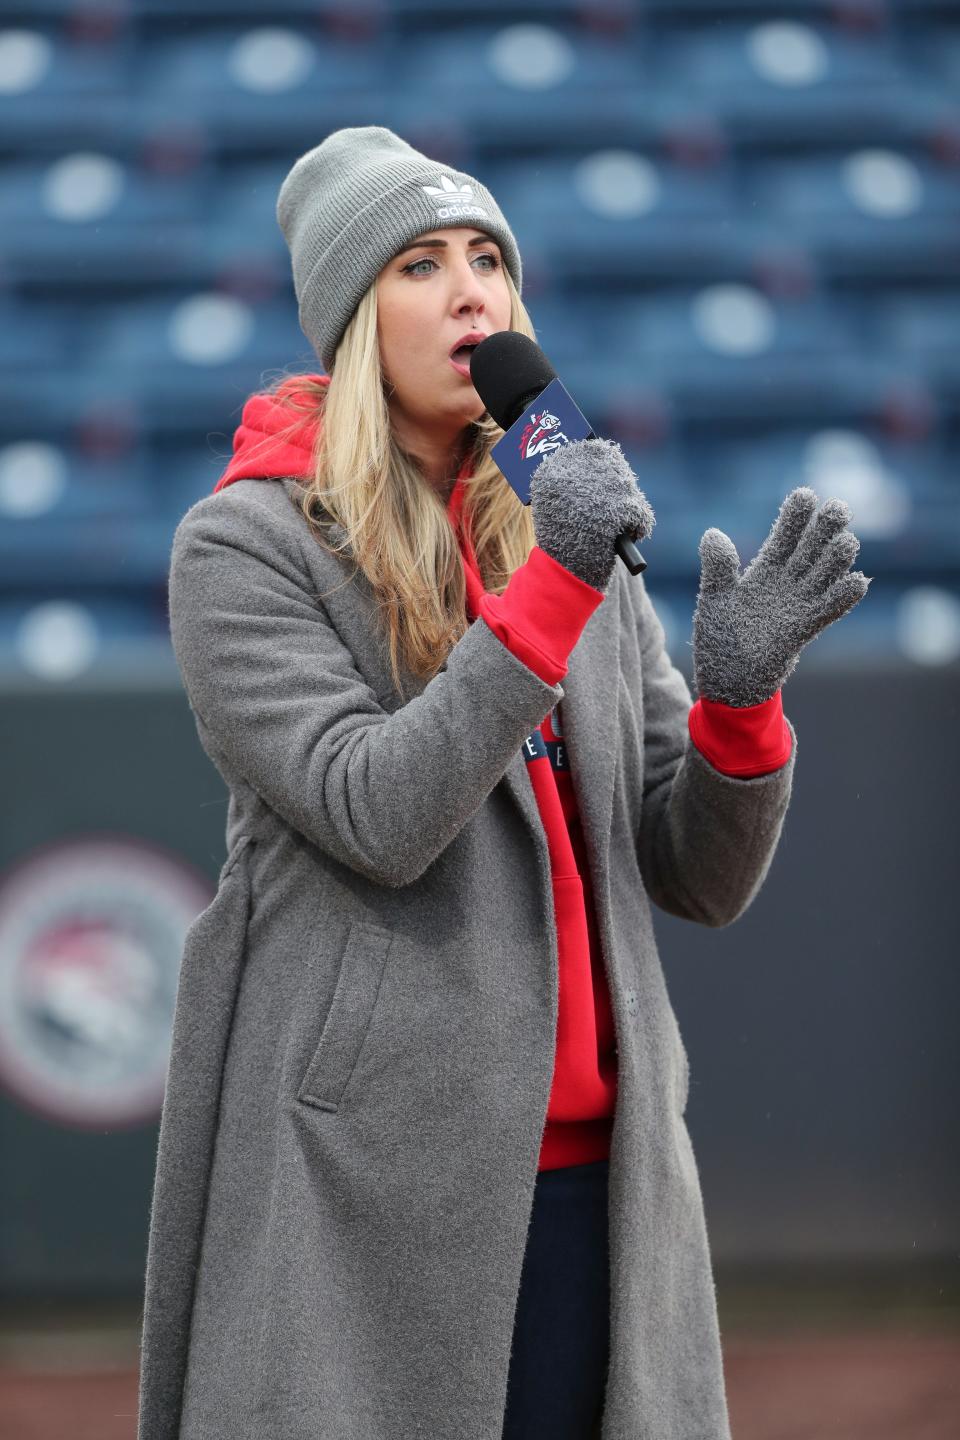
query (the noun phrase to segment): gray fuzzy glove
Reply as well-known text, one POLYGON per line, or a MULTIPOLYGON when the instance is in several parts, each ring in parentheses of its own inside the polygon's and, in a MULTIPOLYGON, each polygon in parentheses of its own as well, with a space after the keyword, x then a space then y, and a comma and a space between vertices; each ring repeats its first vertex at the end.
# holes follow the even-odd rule
POLYGON ((819 498, 810 487, 797 487, 785 498, 770 532, 754 560, 741 576, 737 548, 726 534, 715 527, 706 531, 698 545, 703 568, 693 624, 693 663, 698 695, 736 707, 753 706, 772 697, 796 667, 802 647, 861 600, 872 581, 860 571, 844 574, 860 547, 858 538, 844 527, 852 514, 845 501, 830 497, 815 516, 819 498))
POLYGON ((597 438, 566 443, 545 457, 533 473, 530 483, 530 503, 537 545, 575 575, 599 591, 605 591, 618 558, 614 543, 625 530, 637 541, 649 535, 655 523, 654 513, 638 485, 637 479, 618 444, 597 438))

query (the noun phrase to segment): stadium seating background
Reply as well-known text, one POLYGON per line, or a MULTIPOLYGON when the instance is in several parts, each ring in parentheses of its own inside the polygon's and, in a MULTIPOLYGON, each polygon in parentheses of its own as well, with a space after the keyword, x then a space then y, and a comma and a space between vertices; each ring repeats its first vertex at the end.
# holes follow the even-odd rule
POLYGON ((956 5, 866 0, 778 5, 606 0, 599 4, 279 3, 269 8, 232 0, 142 0, 136 4, 12 0, 0 27, 0 677, 40 685, 92 674, 116 681, 176 676, 167 636, 166 577, 171 537, 180 515, 217 480, 246 396, 281 373, 321 368, 298 326, 288 253, 274 215, 277 190, 293 159, 340 125, 386 124, 436 159, 482 177, 512 223, 525 261, 524 297, 543 347, 596 430, 621 442, 657 515, 646 577, 678 664, 684 663, 699 575, 698 538, 712 524, 731 534, 747 564, 794 484, 848 499, 862 547, 855 565, 876 578, 866 603, 817 638, 805 665, 896 655, 918 664, 949 664, 960 656, 960 14, 956 5))

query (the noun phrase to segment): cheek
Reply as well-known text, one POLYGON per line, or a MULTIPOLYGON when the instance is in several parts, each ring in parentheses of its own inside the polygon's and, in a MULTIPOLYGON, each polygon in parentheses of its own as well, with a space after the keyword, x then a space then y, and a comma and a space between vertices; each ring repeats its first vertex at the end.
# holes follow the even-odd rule
POLYGON ((411 302, 406 296, 404 302, 394 302, 380 332, 381 354, 396 365, 404 362, 417 355, 428 347, 430 326, 422 312, 424 308, 411 302))
POLYGON ((423 353, 426 345, 420 327, 412 319, 394 311, 389 324, 380 331, 380 358, 383 377, 392 388, 396 398, 405 404, 410 398, 411 387, 415 392, 421 383, 419 378, 423 371, 423 353))
POLYGON ((390 382, 395 384, 404 371, 407 361, 406 340, 407 328, 404 323, 402 315, 394 308, 378 322, 378 336, 382 371, 390 382))
POLYGON ((499 327, 504 329, 509 327, 511 306, 510 303, 510 296, 505 284, 502 284, 496 300, 496 308, 499 327))

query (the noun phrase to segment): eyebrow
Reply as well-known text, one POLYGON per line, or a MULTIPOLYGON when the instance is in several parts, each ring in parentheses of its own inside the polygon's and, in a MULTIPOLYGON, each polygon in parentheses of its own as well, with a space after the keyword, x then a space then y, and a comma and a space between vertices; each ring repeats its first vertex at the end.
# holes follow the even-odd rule
MULTIPOLYGON (((397 252, 394 258, 398 258, 409 250, 426 246, 447 248, 448 241, 441 239, 416 240, 405 246, 397 252)), ((485 233, 483 233, 472 238, 468 243, 468 248, 485 243, 497 244, 493 237, 485 233)))

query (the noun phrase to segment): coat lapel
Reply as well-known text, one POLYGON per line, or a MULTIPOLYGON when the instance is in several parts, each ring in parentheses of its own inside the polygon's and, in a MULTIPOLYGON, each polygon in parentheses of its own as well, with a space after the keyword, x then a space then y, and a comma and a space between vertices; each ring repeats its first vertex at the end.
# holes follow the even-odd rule
MULTIPOLYGON (((560 703, 560 718, 591 869, 594 894, 598 899, 607 893, 600 877, 607 877, 613 793, 617 753, 620 656, 619 651, 621 587, 613 575, 604 601, 591 616, 570 658, 568 672, 562 683, 565 695, 560 703)), ((504 774, 504 784, 533 835, 547 847, 542 822, 523 752, 519 749, 504 774)), ((408 670, 400 661, 400 673, 407 701, 422 692, 426 684, 408 670)), ((330 525, 330 537, 339 544, 347 535, 339 524, 330 525)), ((381 678, 385 691, 394 691, 387 665, 381 678)), ((294 499, 299 488, 295 481, 285 480, 285 487, 294 499)), ((392 695, 383 699, 393 709, 398 708, 402 701, 392 695)))

